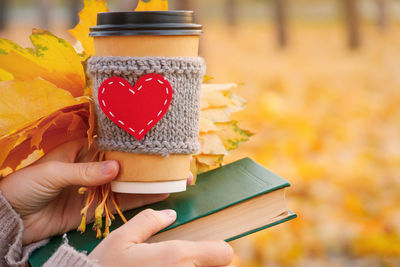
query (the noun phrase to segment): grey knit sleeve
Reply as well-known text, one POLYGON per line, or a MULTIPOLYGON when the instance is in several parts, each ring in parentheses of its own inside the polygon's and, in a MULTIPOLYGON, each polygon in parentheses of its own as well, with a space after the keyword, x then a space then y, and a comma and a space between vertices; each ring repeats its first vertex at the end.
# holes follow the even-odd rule
POLYGON ((203 77, 205 73, 205 64, 203 58, 177 57, 168 58, 162 57, 91 57, 88 61, 88 74, 92 77, 93 87, 93 95, 95 100, 97 128, 98 135, 97 142, 98 147, 102 150, 116 151, 145 154, 160 154, 166 156, 170 154, 193 154, 199 150, 198 134, 199 130, 200 104, 200 90, 203 77), (112 122, 102 111, 99 105, 97 97, 99 87, 105 80, 114 76, 122 77, 134 85, 141 76, 152 73, 163 75, 170 83, 174 91, 172 101, 168 111, 165 115, 146 135, 143 139, 139 141, 112 122))
POLYGON ((47 240, 31 244, 27 246, 23 247, 22 243, 23 231, 23 223, 20 217, 13 209, 1 192, 0 193, 0 266, 26 266, 30 254, 37 248, 45 244, 47 240))
MULTIPOLYGON (((0 191, 0 266, 7 266, 18 267, 27 266, 30 254, 36 249, 46 244, 48 240, 39 241, 23 247, 22 241, 24 228, 22 220, 18 214, 14 210, 0 191)), ((82 266, 96 267, 100 265, 89 259, 86 255, 75 250, 66 244, 64 244, 58 249, 44 266, 60 266, 58 267, 75 266, 79 267, 82 266)))
POLYGON ((77 267, 99 267, 100 264, 88 258, 86 254, 78 252, 72 247, 67 244, 62 244, 59 248, 43 266, 44 267, 55 267, 53 266, 62 267, 72 266, 77 267))

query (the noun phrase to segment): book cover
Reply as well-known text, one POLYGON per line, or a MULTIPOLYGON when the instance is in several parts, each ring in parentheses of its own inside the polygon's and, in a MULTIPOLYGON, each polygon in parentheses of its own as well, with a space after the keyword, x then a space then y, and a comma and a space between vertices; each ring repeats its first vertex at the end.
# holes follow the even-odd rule
MULTIPOLYGON (((189 187, 187 191, 171 195, 167 200, 125 212, 124 214, 128 220, 141 211, 147 208, 151 208, 156 210, 169 209, 174 209, 177 213, 177 218, 176 222, 161 232, 166 231, 234 205, 263 194, 290 186, 290 184, 284 179, 266 169, 249 158, 245 158, 240 160, 208 172, 199 175, 195 186, 189 187)), ((86 233, 82 234, 75 230, 67 233, 67 237, 69 244, 79 251, 85 251, 89 253, 102 241, 96 238, 96 233, 92 230, 92 224, 88 224, 86 233)), ((30 258, 30 264, 33 266, 41 266, 56 251, 63 241, 62 236, 52 237, 49 243, 35 251, 30 258)), ((239 235, 227 239, 226 241, 230 241, 289 220, 296 217, 295 213, 290 212, 288 216, 278 221, 239 235)), ((114 230, 123 224, 122 220, 116 215, 116 219, 113 223, 110 230, 114 230)))

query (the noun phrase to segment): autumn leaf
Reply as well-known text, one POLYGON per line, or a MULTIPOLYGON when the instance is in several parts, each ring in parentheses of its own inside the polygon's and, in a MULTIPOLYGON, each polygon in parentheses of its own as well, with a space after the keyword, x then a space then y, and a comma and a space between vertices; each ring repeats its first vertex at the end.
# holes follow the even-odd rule
POLYGON ((63 107, 80 103, 74 99, 70 93, 57 87, 51 83, 40 78, 37 78, 31 81, 8 81, 0 83, 0 136, 4 136, 24 127, 30 123, 48 115, 53 112, 63 107))
POLYGON ((86 137, 89 127, 89 102, 80 104, 67 107, 54 112, 48 116, 32 123, 24 129, 15 133, 0 139, 0 145, 6 149, 0 151, 0 175, 5 175, 29 165, 56 147, 66 142, 86 137), (33 157, 29 160, 25 160, 41 150, 39 157, 33 157), (71 123, 76 119, 79 121, 71 128, 71 123))
POLYGON ((214 122, 209 119, 203 116, 200 118, 199 131, 200 129, 200 134, 205 133, 218 131, 218 127, 216 126, 214 122))
POLYGON ((201 105, 201 109, 214 108, 226 107, 232 104, 232 102, 230 98, 226 97, 223 91, 205 91, 203 93, 201 105))
MULTIPOLYGON (((202 84, 201 107, 201 111, 199 133, 199 140, 201 148, 199 154, 193 156, 196 166, 196 174, 211 170, 220 167, 223 162, 225 156, 231 150, 237 149, 240 143, 248 141, 252 134, 248 131, 241 129, 236 121, 231 121, 231 114, 243 109, 246 102, 244 99, 234 93, 234 90, 238 88, 237 84, 232 83, 228 84, 202 84)), ((207 77, 205 80, 209 80, 207 77)))
POLYGON ((34 79, 39 76, 44 79, 51 82, 58 87, 68 91, 74 96, 81 96, 85 87, 86 82, 85 75, 81 59, 76 53, 73 47, 66 41, 46 31, 40 30, 33 30, 32 34, 30 38, 35 49, 24 49, 13 42, 5 39, 0 39, 0 68, 13 75, 14 79, 18 81, 25 81, 34 79))
POLYGON ((212 80, 215 78, 207 75, 206 74, 203 78, 203 85, 211 80, 212 80))
POLYGON ((213 154, 200 154, 202 155, 198 155, 196 158, 199 163, 207 165, 213 167, 221 165, 223 163, 223 159, 224 155, 220 154, 221 155, 216 154, 212 155, 213 154))
POLYGON ((220 108, 230 115, 232 113, 237 112, 243 109, 246 103, 245 99, 234 93, 234 92, 238 87, 238 85, 234 83, 224 84, 206 84, 206 83, 202 85, 202 94, 201 109, 203 110, 215 108, 220 108))
POLYGON ((6 81, 13 80, 14 78, 12 74, 0 68, 0 81, 6 81))
POLYGON ((214 123, 219 122, 229 122, 231 114, 239 111, 243 109, 246 101, 242 98, 232 92, 237 88, 237 84, 230 83, 232 84, 202 84, 201 109, 201 115, 202 119, 207 121, 202 122, 207 125, 209 120, 214 123))
POLYGON ((220 167, 223 163, 224 155, 214 154, 201 154, 195 156, 196 166, 196 170, 198 174, 201 173, 220 167))
POLYGON ((84 0, 84 8, 79 12, 80 21, 74 29, 69 30, 69 33, 74 36, 77 41, 79 41, 83 48, 85 57, 86 58, 95 54, 94 44, 93 37, 89 37, 90 27, 97 25, 97 14, 100 12, 105 12, 109 10, 104 0, 84 0))
POLYGON ((137 11, 167 11, 168 9, 168 0, 140 0, 136 9, 134 10, 137 11))
POLYGON ((216 108, 212 109, 202 110, 201 113, 201 117, 211 121, 214 123, 221 122, 229 122, 230 120, 230 116, 231 114, 224 109, 216 108))
POLYGON ((253 134, 250 132, 246 130, 241 129, 238 125, 238 122, 234 121, 229 121, 231 122, 217 123, 215 124, 218 129, 216 132, 220 139, 224 145, 225 149, 229 151, 232 150, 237 149, 240 143, 243 142, 248 141, 249 139, 253 134))
POLYGON ((201 145, 200 154, 211 154, 226 155, 227 151, 218 135, 215 133, 207 133, 199 135, 199 139, 200 145, 201 145))
POLYGON ((90 99, 85 97, 74 99, 70 93, 57 87, 49 82, 39 78, 29 81, 8 81, 0 83, 0 146, 2 149, 0 152, 0 175, 4 175, 30 164, 57 146, 65 142, 88 136, 92 136, 94 125, 94 118, 90 99))
POLYGON ((212 170, 220 166, 214 167, 216 165, 212 165, 204 164, 200 162, 196 159, 195 158, 196 167, 195 172, 196 170, 196 175, 194 176, 197 181, 197 175, 198 175, 205 172, 212 170))

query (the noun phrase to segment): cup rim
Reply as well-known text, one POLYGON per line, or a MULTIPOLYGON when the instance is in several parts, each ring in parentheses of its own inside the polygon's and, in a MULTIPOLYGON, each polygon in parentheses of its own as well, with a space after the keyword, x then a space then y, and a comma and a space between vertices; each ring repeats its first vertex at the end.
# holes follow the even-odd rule
POLYGON ((112 36, 149 35, 202 35, 202 25, 194 23, 194 11, 178 10, 172 10, 170 11, 133 11, 111 12, 102 12, 97 15, 97 25, 90 28, 90 32, 89 36, 93 37, 112 36))

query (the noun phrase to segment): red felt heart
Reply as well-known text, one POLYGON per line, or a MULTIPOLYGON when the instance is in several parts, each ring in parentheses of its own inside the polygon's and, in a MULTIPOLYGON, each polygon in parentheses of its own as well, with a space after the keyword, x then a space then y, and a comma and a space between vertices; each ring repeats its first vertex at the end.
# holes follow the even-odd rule
POLYGON ((155 126, 164 116, 168 110, 172 100, 173 90, 170 84, 166 78, 157 74, 148 74, 142 76, 133 87, 124 79, 120 77, 112 77, 104 81, 99 88, 98 95, 99 104, 102 110, 108 118, 121 128, 139 140, 142 140, 149 130, 155 126))

